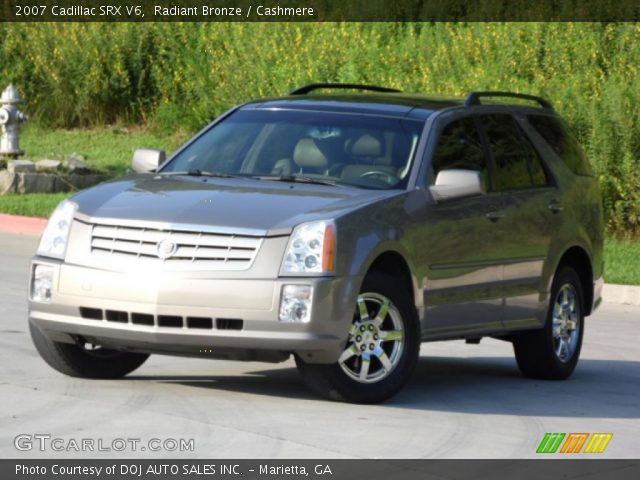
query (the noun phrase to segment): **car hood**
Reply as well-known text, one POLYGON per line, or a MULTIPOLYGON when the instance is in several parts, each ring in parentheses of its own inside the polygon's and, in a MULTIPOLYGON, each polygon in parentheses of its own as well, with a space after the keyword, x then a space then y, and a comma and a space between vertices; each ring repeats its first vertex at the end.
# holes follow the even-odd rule
POLYGON ((365 205, 398 194, 398 190, 387 191, 261 180, 245 178, 172 177, 148 175, 136 175, 105 183, 76 194, 73 199, 78 205, 78 218, 118 220, 163 223, 250 230, 266 235, 281 235, 289 233, 294 226, 305 221, 334 218, 365 205))

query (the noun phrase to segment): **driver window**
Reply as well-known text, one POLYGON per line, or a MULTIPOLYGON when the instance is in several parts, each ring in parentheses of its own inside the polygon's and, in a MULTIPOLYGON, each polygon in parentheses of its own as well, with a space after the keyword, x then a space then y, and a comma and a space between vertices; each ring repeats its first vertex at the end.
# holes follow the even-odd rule
POLYGON ((450 123, 443 129, 431 164, 433 172, 433 183, 441 170, 456 169, 467 169, 481 172, 485 186, 489 186, 489 174, 486 159, 482 145, 473 117, 466 117, 450 123))

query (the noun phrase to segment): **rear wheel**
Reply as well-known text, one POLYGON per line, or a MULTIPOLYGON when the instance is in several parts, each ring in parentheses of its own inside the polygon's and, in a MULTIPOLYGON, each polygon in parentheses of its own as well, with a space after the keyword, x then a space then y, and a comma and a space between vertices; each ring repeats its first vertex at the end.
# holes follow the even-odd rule
POLYGON ((30 331, 33 342, 40 356, 54 369, 68 376, 95 379, 111 379, 120 378, 135 370, 145 362, 149 355, 136 353, 124 352, 108 349, 85 342, 80 342, 76 344, 69 344, 51 341, 37 326, 30 323, 30 331))
POLYGON ((308 384, 321 395, 331 399, 359 403, 377 403, 387 399, 399 391, 408 379, 418 358, 420 342, 420 330, 416 312, 409 295, 395 278, 384 274, 372 273, 366 277, 356 303, 354 316, 346 346, 337 363, 328 365, 308 364, 296 357, 297 366, 308 384))
POLYGON ((554 279, 552 287, 550 304, 544 329, 518 335, 514 340, 514 351, 519 368, 525 376, 534 378, 559 380, 568 378, 576 367, 580 354, 584 330, 584 321, 583 294, 580 280, 574 269, 565 266, 559 269, 554 279))

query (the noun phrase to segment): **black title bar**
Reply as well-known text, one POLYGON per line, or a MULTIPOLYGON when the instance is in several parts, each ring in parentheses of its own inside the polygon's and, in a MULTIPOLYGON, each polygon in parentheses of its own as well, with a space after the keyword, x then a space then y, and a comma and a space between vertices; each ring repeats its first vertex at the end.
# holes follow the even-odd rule
POLYGON ((83 21, 103 22, 107 21, 126 22, 237 22, 258 21, 262 22, 305 21, 360 21, 369 22, 392 21, 440 22, 445 21, 590 21, 607 22, 640 21, 640 3, 636 0, 393 0, 213 0, 41 0, 3 0, 0 10, 0 22, 83 21))
POLYGON ((111 480, 137 479, 142 480, 158 479, 169 480, 202 478, 257 480, 271 479, 346 480, 389 480, 437 480, 507 480, 560 479, 581 478, 611 480, 634 480, 640 477, 640 460, 571 460, 347 460, 170 460, 166 459, 150 460, 13 460, 0 460, 0 476, 3 480, 62 479, 67 480, 88 479, 111 480))

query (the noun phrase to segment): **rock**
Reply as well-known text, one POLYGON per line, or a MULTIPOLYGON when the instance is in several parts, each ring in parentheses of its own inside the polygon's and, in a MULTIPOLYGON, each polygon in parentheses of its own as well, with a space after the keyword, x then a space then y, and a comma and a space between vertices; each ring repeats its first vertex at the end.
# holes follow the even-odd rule
POLYGON ((0 170, 2 170, 6 169, 6 161, 1 159, 0 160, 0 170))
POLYGON ((107 180, 110 178, 109 176, 100 174, 87 174, 83 175, 73 174, 66 177, 67 187, 67 191, 69 184, 72 185, 77 189, 80 190, 90 187, 107 180))
POLYGON ((57 176, 50 174, 43 174, 28 173, 24 174, 19 174, 17 189, 17 193, 25 194, 32 193, 51 193, 55 191, 55 183, 57 176))
POLYGON ((7 163, 7 170, 11 173, 31 173, 35 172, 35 165, 32 161, 28 160, 9 160, 7 163))
POLYGON ((54 172, 60 170, 62 166, 62 161, 52 160, 45 159, 47 160, 41 160, 35 163, 37 173, 38 172, 54 172))
POLYGON ((67 161, 66 164, 69 171, 79 173, 89 171, 89 168, 86 162, 86 157, 82 155, 74 153, 70 157, 67 161))
POLYGON ((17 189, 17 182, 18 174, 12 173, 11 174, 8 170, 0 171, 0 195, 15 193, 17 189))

